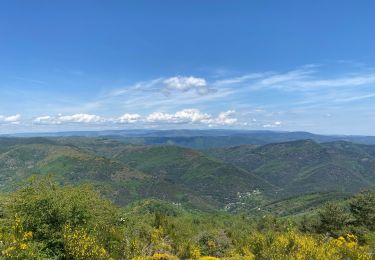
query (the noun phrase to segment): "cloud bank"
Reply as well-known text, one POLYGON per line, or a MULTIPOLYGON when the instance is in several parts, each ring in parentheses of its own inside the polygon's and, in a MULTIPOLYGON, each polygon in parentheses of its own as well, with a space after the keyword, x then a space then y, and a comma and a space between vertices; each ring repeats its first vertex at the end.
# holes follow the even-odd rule
POLYGON ((57 125, 70 124, 104 124, 108 125, 115 124, 141 124, 145 125, 150 124, 185 124, 208 125, 210 126, 215 125, 224 125, 228 126, 236 124, 238 120, 235 117, 235 110, 230 110, 219 113, 217 117, 210 114, 202 112, 197 109, 191 108, 181 110, 174 113, 154 112, 144 116, 137 114, 126 113, 118 117, 107 117, 96 115, 79 113, 81 114, 65 115, 59 115, 55 116, 47 115, 37 117, 32 120, 32 124, 53 124, 57 125))

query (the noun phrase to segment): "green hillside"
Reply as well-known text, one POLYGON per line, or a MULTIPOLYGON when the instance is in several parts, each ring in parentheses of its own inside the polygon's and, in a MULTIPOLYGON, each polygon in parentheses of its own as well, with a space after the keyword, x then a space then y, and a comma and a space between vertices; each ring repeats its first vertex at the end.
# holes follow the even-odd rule
POLYGON ((171 187, 180 187, 192 193, 193 192, 204 196, 204 200, 211 200, 216 201, 223 205, 237 200, 237 192, 247 192, 258 189, 267 194, 267 196, 273 196, 278 188, 261 178, 247 171, 213 158, 195 150, 169 145, 141 145, 125 144, 113 140, 103 139, 77 138, 61 138, 56 141, 65 144, 74 145, 89 152, 121 162, 132 168, 140 170, 154 179, 161 180, 169 184, 169 188, 164 188, 163 191, 167 191, 171 187))
POLYGON ((280 216, 295 216, 308 214, 309 215, 313 214, 313 215, 317 214, 321 207, 327 203, 327 202, 344 203, 350 198, 350 195, 346 193, 330 192, 325 193, 313 193, 291 197, 286 199, 277 200, 266 204, 261 207, 260 210, 262 214, 266 213, 273 214, 280 216))
POLYGON ((199 151, 172 145, 142 145, 128 144, 110 139, 96 138, 63 137, 59 138, 0 138, 0 191, 10 191, 16 189, 19 184, 30 176, 52 174, 59 183, 92 183, 107 197, 119 205, 126 205, 132 202, 146 198, 156 198, 183 204, 190 207, 208 210, 248 211, 281 199, 303 194, 329 192, 350 193, 357 192, 362 188, 375 186, 375 147, 342 142, 325 143, 321 144, 308 140, 262 145, 245 145, 207 150, 205 153, 199 151))
POLYGON ((148 146, 128 145, 110 140, 81 138, 59 138, 55 139, 26 139, 4 140, 4 146, 1 142, 0 167, 1 189, 7 191, 15 189, 19 182, 34 174, 39 175, 51 174, 61 183, 91 183, 95 185, 108 197, 117 203, 123 205, 139 199, 151 197, 169 200, 189 205, 196 208, 209 209, 221 208, 226 204, 236 199, 237 192, 245 192, 255 189, 259 189, 270 195, 276 187, 255 175, 192 150, 173 146, 148 146))
POLYGON ((153 176, 160 177, 173 183, 177 183, 189 189, 194 190, 204 195, 219 201, 228 202, 235 198, 237 192, 246 192, 255 189, 260 189, 266 192, 271 192, 275 187, 253 174, 233 166, 208 157, 199 152, 184 148, 173 146, 138 146, 136 147, 130 147, 117 154, 114 158, 130 166, 140 170, 153 176))
POLYGON ((310 140, 296 141, 283 143, 269 144, 263 146, 245 145, 234 147, 214 149, 207 151, 207 153, 219 159, 255 174, 282 189, 280 196, 289 196, 303 193, 336 191, 343 192, 355 192, 362 188, 369 187, 375 187, 375 165, 374 148, 371 146, 361 145, 344 142, 336 142, 320 144, 310 140))

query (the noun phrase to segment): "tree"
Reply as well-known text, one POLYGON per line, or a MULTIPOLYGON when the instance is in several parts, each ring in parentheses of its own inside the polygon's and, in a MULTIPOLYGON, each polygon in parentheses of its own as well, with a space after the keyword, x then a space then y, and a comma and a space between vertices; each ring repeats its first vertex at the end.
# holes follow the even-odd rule
POLYGON ((344 230, 345 230, 350 218, 349 214, 347 214, 343 208, 336 203, 334 202, 329 202, 320 210, 319 215, 320 223, 319 223, 317 228, 319 232, 324 233, 328 233, 329 235, 337 237, 342 234, 344 230))
POLYGON ((353 198, 350 203, 350 210, 353 215, 355 218, 355 224, 359 226, 363 226, 367 228, 372 231, 374 231, 375 229, 375 192, 372 190, 368 189, 362 191, 353 197, 353 198))

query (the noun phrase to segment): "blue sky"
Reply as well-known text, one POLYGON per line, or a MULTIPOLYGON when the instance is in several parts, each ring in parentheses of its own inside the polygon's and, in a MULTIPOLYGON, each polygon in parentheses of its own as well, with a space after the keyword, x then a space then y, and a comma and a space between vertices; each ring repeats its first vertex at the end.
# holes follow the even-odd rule
POLYGON ((77 0, 71 1, 12 0, 0 2, 0 133, 48 131, 144 128, 227 128, 257 130, 308 131, 327 134, 358 134, 375 135, 375 28, 375 1, 263 1, 226 1, 222 0, 192 1, 112 1, 77 0))

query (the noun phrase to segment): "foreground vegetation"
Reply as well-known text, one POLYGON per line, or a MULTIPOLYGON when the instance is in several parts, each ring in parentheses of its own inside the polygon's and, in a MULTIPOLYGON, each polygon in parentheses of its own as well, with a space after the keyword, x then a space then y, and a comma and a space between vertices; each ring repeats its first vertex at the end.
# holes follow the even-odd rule
POLYGON ((59 258, 72 259, 250 259, 373 259, 375 243, 375 193, 369 189, 354 196, 348 205, 341 206, 336 203, 329 203, 315 215, 298 218, 277 218, 267 215, 256 217, 241 214, 231 215, 227 213, 205 213, 183 209, 180 205, 151 199, 139 202, 125 208, 119 208, 102 198, 91 186, 59 186, 48 178, 37 178, 31 180, 19 190, 10 194, 2 195, 0 209, 0 257, 6 259, 55 259, 59 258))

